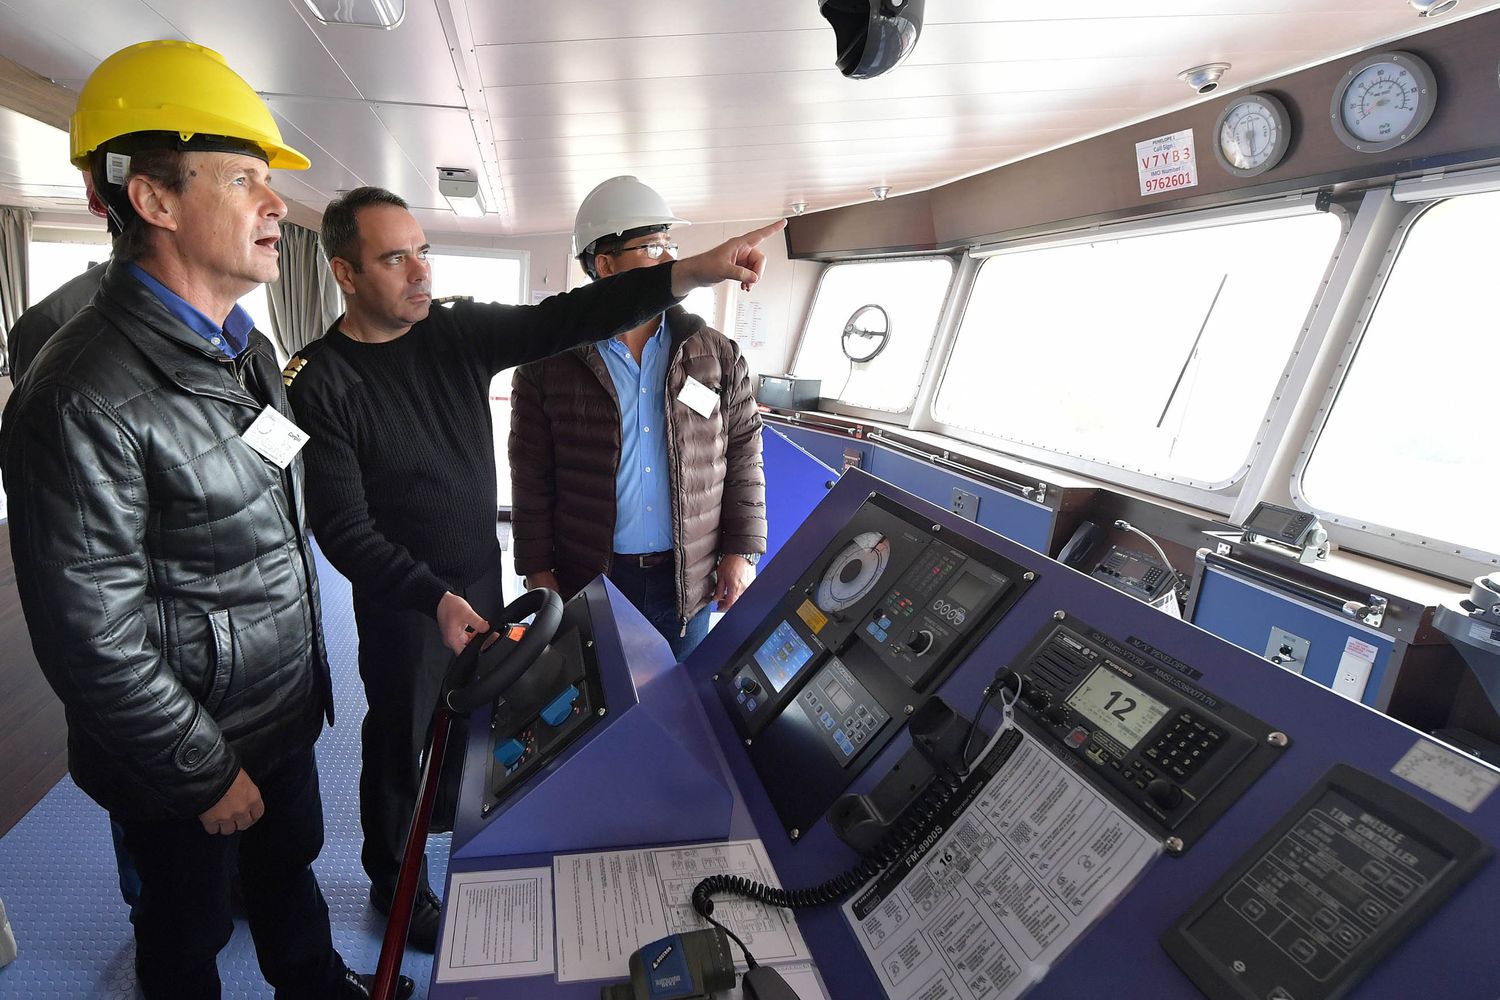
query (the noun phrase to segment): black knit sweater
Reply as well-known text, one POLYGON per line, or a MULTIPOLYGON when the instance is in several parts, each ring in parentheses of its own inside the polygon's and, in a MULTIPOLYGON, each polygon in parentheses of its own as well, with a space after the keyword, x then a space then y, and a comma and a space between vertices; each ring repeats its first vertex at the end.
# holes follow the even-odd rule
POLYGON ((465 303, 433 308, 428 318, 394 341, 378 344, 357 343, 338 331, 342 317, 324 336, 295 355, 283 376, 300 426, 311 435, 306 448, 308 519, 315 537, 334 567, 351 580, 357 600, 434 614, 442 593, 470 584, 498 561, 494 449, 488 402, 490 380, 498 372, 586 342, 606 339, 644 322, 676 301, 670 292, 670 266, 637 269, 528 306, 465 303))

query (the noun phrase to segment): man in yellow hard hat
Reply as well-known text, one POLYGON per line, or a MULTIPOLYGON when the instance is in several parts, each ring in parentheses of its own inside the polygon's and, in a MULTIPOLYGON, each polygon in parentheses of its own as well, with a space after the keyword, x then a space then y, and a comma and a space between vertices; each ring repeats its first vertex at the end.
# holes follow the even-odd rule
POLYGON ((279 998, 368 997, 369 979, 350 972, 332 946, 327 907, 311 868, 324 839, 313 744, 333 710, 311 550, 302 520, 301 433, 291 421, 272 348, 235 302, 258 284, 277 278, 279 225, 287 207, 269 186, 271 168, 305 169, 307 158, 284 144, 268 108, 216 52, 182 41, 155 41, 128 47, 105 60, 85 83, 71 127, 73 163, 87 170, 116 230, 111 260, 94 301, 49 339, 4 411, 0 444, 18 589, 38 661, 67 710, 70 770, 77 784, 118 822, 142 880, 135 920, 136 970, 145 997, 219 997, 216 955, 230 937, 229 881, 237 866, 261 970, 279 998))

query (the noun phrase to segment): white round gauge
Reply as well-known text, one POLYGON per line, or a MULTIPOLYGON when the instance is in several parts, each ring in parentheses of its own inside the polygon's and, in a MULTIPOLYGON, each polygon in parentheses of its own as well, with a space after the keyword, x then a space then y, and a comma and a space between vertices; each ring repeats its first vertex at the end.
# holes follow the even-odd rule
POLYGON ((1243 177, 1256 176, 1274 167, 1286 153, 1290 140, 1290 126, 1286 109, 1278 99, 1267 93, 1254 93, 1232 100, 1220 115, 1214 133, 1214 151, 1221 165, 1232 174, 1243 177))
POLYGON ((1400 145, 1414 137, 1428 123, 1436 102, 1436 87, 1431 68, 1419 57, 1403 52, 1388 52, 1365 58, 1351 67, 1335 90, 1330 111, 1332 125, 1339 139, 1350 148, 1363 152, 1381 152, 1400 145))
POLYGON ((860 533, 839 553, 828 567, 817 587, 815 598, 817 606, 825 612, 831 613, 843 610, 857 603, 875 587, 884 571, 890 556, 890 543, 887 537, 876 531, 860 533))

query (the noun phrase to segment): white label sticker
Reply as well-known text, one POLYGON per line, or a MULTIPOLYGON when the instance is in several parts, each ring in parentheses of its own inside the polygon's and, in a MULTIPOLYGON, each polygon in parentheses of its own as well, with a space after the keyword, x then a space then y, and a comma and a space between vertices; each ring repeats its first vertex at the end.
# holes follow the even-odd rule
POLYGON ((243 440, 257 452, 283 469, 289 465, 309 439, 308 434, 268 404, 242 436, 243 440))
POLYGON ((1425 739, 1419 739, 1391 770, 1396 775, 1471 814, 1500 784, 1500 775, 1485 765, 1425 739))
POLYGON ((1500 647, 1500 630, 1492 626, 1480 623, 1471 623, 1469 627, 1469 637, 1473 640, 1493 646, 1500 647))
POLYGON ((105 166, 106 180, 110 183, 116 185, 124 185, 128 180, 131 162, 131 157, 124 154, 111 152, 106 154, 105 166))
POLYGON ((1193 130, 1187 129, 1137 143, 1135 149, 1141 196, 1154 195, 1196 186, 1198 182, 1193 130))
POLYGON ((711 416, 718 402, 718 394, 689 375, 678 397, 678 401, 683 403, 701 416, 706 418, 711 416))

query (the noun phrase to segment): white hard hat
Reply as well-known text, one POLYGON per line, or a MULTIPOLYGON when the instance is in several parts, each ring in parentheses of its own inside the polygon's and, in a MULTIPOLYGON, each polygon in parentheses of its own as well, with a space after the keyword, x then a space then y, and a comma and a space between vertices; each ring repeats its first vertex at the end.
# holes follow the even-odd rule
POLYGON ((616 176, 600 183, 585 197, 577 212, 573 234, 572 253, 575 258, 584 253, 600 238, 613 235, 618 236, 630 230, 651 227, 690 225, 687 221, 676 217, 660 194, 633 176, 616 176))

